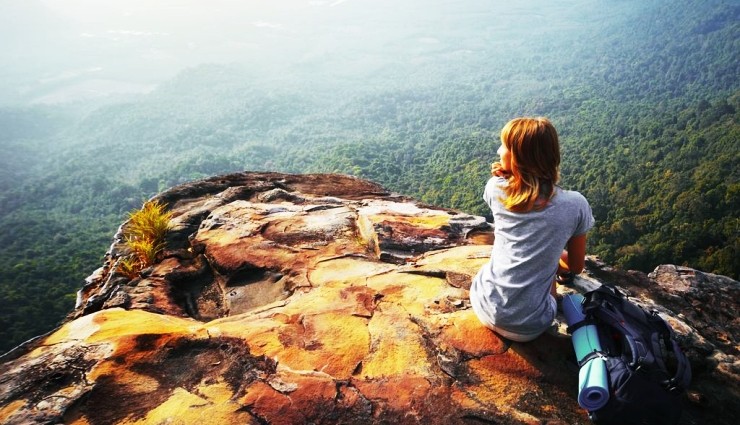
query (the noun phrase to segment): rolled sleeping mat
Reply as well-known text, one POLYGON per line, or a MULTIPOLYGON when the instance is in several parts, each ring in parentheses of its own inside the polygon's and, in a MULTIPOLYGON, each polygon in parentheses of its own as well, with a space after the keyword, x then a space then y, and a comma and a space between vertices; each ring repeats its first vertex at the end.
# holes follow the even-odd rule
MULTIPOLYGON (((609 398, 606 363, 604 357, 594 357, 581 366, 579 373, 579 388, 578 401, 580 406, 590 411, 598 410, 608 402, 609 398)), ((595 325, 586 325, 578 328, 572 333, 572 341, 579 364, 588 355, 602 350, 595 325)), ((576 294, 564 296, 562 304, 564 315, 568 326, 572 326, 584 320, 585 316, 582 310, 583 295, 576 294)))
POLYGON ((595 357, 584 364, 579 371, 579 383, 578 402, 581 407, 589 411, 595 411, 605 406, 609 400, 609 395, 607 377, 606 359, 599 357, 595 357))

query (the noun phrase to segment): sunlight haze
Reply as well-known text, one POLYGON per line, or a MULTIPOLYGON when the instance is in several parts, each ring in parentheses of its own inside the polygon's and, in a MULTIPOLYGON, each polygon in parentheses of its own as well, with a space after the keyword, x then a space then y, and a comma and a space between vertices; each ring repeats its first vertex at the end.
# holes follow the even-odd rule
POLYGON ((367 0, 331 1, 282 0, 274 1, 164 1, 32 0, 28 1, 2 0, 0 10, 6 23, 0 31, 3 41, 1 93, 5 94, 3 103, 54 103, 111 94, 149 92, 159 83, 185 69, 204 63, 243 63, 266 72, 294 75, 302 72, 300 64, 315 69, 317 63, 333 72, 364 72, 398 63, 420 66, 452 64, 455 55, 493 55, 492 49, 521 48, 535 42, 544 34, 578 30, 579 26, 579 2, 524 1, 511 6, 499 1, 371 1, 367 0), (548 12, 557 13, 557 20, 546 18, 548 12))

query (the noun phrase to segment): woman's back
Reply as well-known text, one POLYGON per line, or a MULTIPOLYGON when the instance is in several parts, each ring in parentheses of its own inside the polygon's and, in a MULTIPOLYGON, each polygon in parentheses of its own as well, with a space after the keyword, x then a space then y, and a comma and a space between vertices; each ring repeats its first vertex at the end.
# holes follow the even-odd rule
POLYGON ((491 208, 494 218, 495 236, 491 259, 480 271, 474 280, 471 289, 471 301, 479 316, 484 316, 491 324, 506 325, 506 329, 517 333, 528 334, 540 332, 549 326, 555 314, 548 296, 557 271, 558 260, 568 240, 574 235, 585 233, 594 224, 590 209, 584 197, 578 192, 564 190, 556 186, 554 196, 542 209, 521 213, 506 210, 498 199, 502 196, 507 180, 495 176, 487 183, 484 198, 491 208))
POLYGON ((559 271, 559 259, 564 259, 569 268, 577 273, 582 270, 585 254, 586 234, 594 222, 588 202, 579 192, 566 191, 558 187, 560 156, 559 138, 555 129, 547 118, 532 118, 524 117, 510 120, 501 131, 501 145, 498 150, 500 161, 492 164, 492 177, 485 186, 484 199, 491 209, 494 218, 495 238, 490 261, 483 266, 472 282, 470 294, 472 308, 483 323, 504 337, 519 341, 527 341, 535 338, 549 327, 555 317, 556 303, 554 297, 556 275, 559 271))

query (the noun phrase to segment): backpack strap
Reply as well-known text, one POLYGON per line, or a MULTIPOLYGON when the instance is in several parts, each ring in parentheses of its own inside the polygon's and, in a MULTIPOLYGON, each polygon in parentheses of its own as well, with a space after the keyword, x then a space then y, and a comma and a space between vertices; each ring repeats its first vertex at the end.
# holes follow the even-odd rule
POLYGON ((664 387, 670 392, 674 394, 679 394, 686 390, 690 383, 691 379, 691 369, 688 360, 681 350, 676 341, 672 339, 672 348, 677 360, 677 370, 674 376, 663 383, 664 387))
POLYGON ((582 320, 567 327, 566 332, 571 335, 577 330, 585 326, 590 325, 595 325, 596 321, 592 318, 591 317, 587 317, 582 320))
MULTIPOLYGON (((676 362, 676 371, 674 375, 661 381, 664 388, 669 392, 676 394, 680 393, 687 388, 691 380, 691 369, 687 358, 683 353, 674 337, 674 333, 668 324, 659 316, 657 312, 653 311, 650 315, 650 320, 660 328, 659 337, 666 349, 672 352, 676 362)), ((667 365, 661 363, 666 371, 668 370, 667 365)), ((654 350, 663 348, 661 347, 655 347, 654 350)))
POLYGON ((597 350, 592 351, 594 352, 589 353, 582 358, 578 363, 579 368, 584 366, 587 362, 593 359, 598 358, 606 359, 607 358, 607 354, 603 351, 597 350))

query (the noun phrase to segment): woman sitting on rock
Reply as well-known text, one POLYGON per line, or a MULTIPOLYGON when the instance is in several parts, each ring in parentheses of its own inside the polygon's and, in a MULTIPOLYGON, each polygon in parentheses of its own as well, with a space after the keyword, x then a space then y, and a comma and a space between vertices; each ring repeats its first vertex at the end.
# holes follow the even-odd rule
POLYGON ((556 314, 555 286, 556 274, 581 273, 585 264, 586 232, 595 224, 588 201, 578 192, 565 190, 558 186, 560 155, 558 135, 550 121, 545 118, 525 118, 512 119, 501 131, 502 146, 497 150, 501 160, 492 164, 492 176, 486 184, 483 197, 493 213, 495 238, 490 261, 483 266, 473 280, 470 291, 470 298, 473 309, 482 323, 506 339, 522 342, 534 340, 551 326, 556 314))

